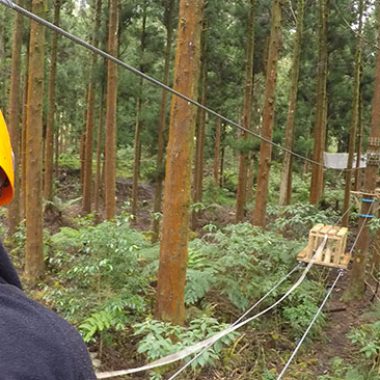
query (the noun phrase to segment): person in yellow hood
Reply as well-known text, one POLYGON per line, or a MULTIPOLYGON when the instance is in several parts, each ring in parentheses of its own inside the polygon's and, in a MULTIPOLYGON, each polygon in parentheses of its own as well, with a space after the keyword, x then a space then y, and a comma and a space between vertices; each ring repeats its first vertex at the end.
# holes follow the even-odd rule
MULTIPOLYGON (((23 291, 20 279, 6 251, 0 241, 0 379, 9 380, 95 380, 96 378, 87 349, 81 337, 76 330, 60 317, 40 304, 28 298, 23 291)), ((0 205, 5 205, 11 202, 14 192, 14 171, 13 156, 9 134, 1 110, 0 113, 0 205)))
POLYGON ((10 203, 13 197, 14 187, 14 170, 13 155, 10 138, 5 122, 2 112, 0 110, 0 205, 4 205, 10 203))

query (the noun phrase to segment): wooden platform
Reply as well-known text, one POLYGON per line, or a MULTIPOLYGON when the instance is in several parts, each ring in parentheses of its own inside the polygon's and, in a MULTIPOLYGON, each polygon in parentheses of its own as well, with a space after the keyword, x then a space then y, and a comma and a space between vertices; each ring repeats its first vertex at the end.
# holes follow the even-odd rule
POLYGON ((297 257, 298 260, 304 262, 309 263, 313 257, 317 249, 321 245, 327 233, 327 242, 322 252, 319 257, 315 257, 315 264, 329 267, 346 269, 349 263, 351 256, 349 253, 345 252, 348 232, 348 229, 344 227, 319 224, 317 224, 310 230, 309 237, 309 241, 307 247, 300 252, 297 257))

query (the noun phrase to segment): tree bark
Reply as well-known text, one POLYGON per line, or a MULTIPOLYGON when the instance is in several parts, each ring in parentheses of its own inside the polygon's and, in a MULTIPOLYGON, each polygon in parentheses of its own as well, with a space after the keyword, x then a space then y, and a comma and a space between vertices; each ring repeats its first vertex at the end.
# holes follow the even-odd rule
MULTIPOLYGON (((51 201, 53 196, 53 176, 54 144, 54 123, 56 111, 56 85, 57 69, 58 33, 52 33, 51 52, 51 62, 49 79, 48 90, 48 110, 45 143, 45 158, 44 163, 45 167, 44 178, 44 198, 51 201)), ((54 5, 54 19, 53 23, 59 27, 60 22, 60 13, 62 2, 62 0, 55 0, 54 5)))
POLYGON ((11 70, 11 79, 8 110, 8 123, 10 131, 12 145, 14 153, 16 170, 15 172, 14 197, 13 201, 8 208, 9 230, 9 235, 12 236, 15 232, 21 220, 20 205, 20 174, 18 170, 20 159, 20 143, 21 139, 20 116, 21 90, 20 92, 21 72, 21 54, 23 27, 23 16, 16 12, 13 30, 12 57, 11 70))
MULTIPOLYGON (((250 6, 246 48, 246 67, 245 82, 243 106, 242 125, 245 129, 251 129, 252 102, 253 94, 253 71, 255 28, 254 29, 255 11, 255 0, 250 0, 250 6)), ((239 157, 239 169, 237 193, 236 204, 236 222, 240 222, 243 221, 246 202, 247 190, 247 184, 248 164, 249 154, 244 147, 244 151, 241 151, 239 157)), ((245 131, 241 131, 240 136, 240 141, 248 141, 248 133, 245 131)))
POLYGON ((326 87, 327 81, 327 62, 328 58, 327 45, 327 25, 328 13, 327 0, 319 0, 319 13, 320 17, 319 36, 319 50, 318 69, 316 109, 316 118, 314 130, 314 147, 313 160, 320 164, 312 164, 312 174, 310 196, 310 204, 318 204, 323 194, 323 153, 325 149, 326 133, 327 105, 327 91, 326 87))
MULTIPOLYGON (((105 153, 105 215, 108 220, 114 218, 116 211, 116 127, 117 95, 117 65, 108 60, 107 81, 107 93, 106 116, 106 130, 105 153)), ((118 0, 109 0, 109 25, 108 48, 109 54, 116 56, 118 49, 118 0)))
POLYGON ((362 120, 362 111, 363 103, 362 94, 359 98, 358 121, 358 126, 357 145, 356 150, 357 154, 356 161, 356 165, 354 185, 354 191, 358 191, 361 186, 361 182, 363 170, 359 169, 362 155, 362 146, 363 132, 364 126, 362 120))
POLYGON ((359 8, 357 38, 357 43, 355 55, 354 81, 353 86, 352 113, 351 124, 349 136, 349 143, 347 169, 345 175, 345 186, 343 210, 342 226, 348 226, 350 214, 349 210, 350 206, 351 191, 352 185, 352 172, 356 142, 357 129, 359 120, 360 87, 361 73, 362 42, 363 7, 364 8, 363 0, 359 0, 359 8))
POLYGON ((94 192, 94 205, 95 213, 97 221, 100 221, 100 217, 101 213, 100 208, 102 173, 101 169, 102 165, 102 152, 104 148, 103 139, 103 114, 104 108, 103 110, 104 98, 104 87, 102 86, 101 94, 99 104, 99 117, 97 135, 96 142, 97 140, 96 155, 96 170, 94 192))
MULTIPOLYGON (((379 168, 380 158, 380 69, 380 54, 378 49, 377 51, 376 70, 375 85, 372 103, 371 125, 370 134, 367 151, 367 166, 365 170, 365 183, 363 191, 367 193, 374 193, 376 186, 376 180, 379 168)), ((352 298, 359 298, 363 296, 365 289, 365 272, 370 240, 369 232, 366 215, 373 213, 370 203, 362 202, 361 213, 363 216, 360 220, 358 231, 361 231, 357 243, 357 248, 355 252, 351 274, 349 293, 352 298)), ((377 43, 380 47, 380 2, 377 0, 378 39, 377 43)))
MULTIPOLYGON (((142 114, 143 88, 143 81, 140 77, 139 86, 139 93, 137 98, 136 113, 135 140, 134 138, 134 160, 133 175, 132 198, 132 214, 136 220, 137 216, 138 206, 138 190, 140 173, 141 155, 141 146, 142 114)), ((146 46, 146 22, 147 2, 144 3, 141 36, 140 45, 140 62, 143 62, 144 58, 144 54, 146 46)), ((142 63, 140 66, 140 71, 144 73, 144 66, 142 63)))
MULTIPOLYGON (((285 135, 285 147, 289 150, 293 150, 294 140, 294 130, 295 116, 297 104, 298 85, 300 61, 300 57, 304 23, 304 0, 298 0, 297 11, 297 21, 293 52, 293 59, 291 77, 291 85, 286 126, 285 135)), ((291 196, 292 156, 289 152, 285 152, 284 155, 280 188, 279 201, 279 205, 285 205, 290 203, 291 196)))
MULTIPOLYGON (((191 197, 190 193, 192 148, 194 136, 196 109, 185 101, 177 97, 173 97, 171 107, 169 138, 167 153, 166 173, 164 197, 162 236, 160 250, 160 260, 158 278, 157 301, 156 315, 158 319, 169 321, 176 324, 183 324, 185 317, 184 296, 188 250, 189 210, 191 197)), ((190 3, 188 0, 180 0, 180 4, 174 82, 175 89, 191 98, 196 98, 199 75, 201 40, 202 19, 204 0, 195 0, 190 3)))
MULTIPOLYGON (((194 169, 193 190, 193 203, 202 202, 203 192, 204 161, 205 134, 206 132, 206 113, 204 109, 198 108, 197 113, 196 140, 194 169)), ((207 46, 206 37, 206 32, 202 32, 201 51, 201 63, 200 86, 200 93, 199 100, 201 104, 205 105, 207 101, 207 63, 206 50, 207 46)), ((192 211, 192 228, 196 229, 198 221, 199 213, 195 210, 192 211)), ((207 30, 206 24, 204 21, 203 30, 207 30)))
MULTIPOLYGON (((90 68, 90 76, 87 91, 86 132, 84 158, 84 163, 83 170, 84 168, 83 181, 83 192, 82 211, 85 215, 91 212, 92 202, 92 182, 93 173, 92 169, 93 161, 93 141, 94 127, 95 97, 96 99, 95 90, 95 74, 97 59, 97 54, 92 54, 92 58, 90 68)), ((95 47, 99 47, 99 32, 101 25, 101 20, 102 0, 96 0, 94 28, 92 42, 95 47)))
MULTIPOLYGON (((268 140, 272 140, 275 97, 275 90, 277 71, 277 66, 278 54, 281 37, 281 0, 274 0, 272 8, 272 19, 268 58, 266 74, 266 82, 264 100, 261 135, 268 140)), ((262 140, 260 147, 260 151, 258 175, 255 208, 252 219, 253 224, 257 226, 265 226, 267 200, 272 149, 272 145, 262 140)))
POLYGON ((221 142, 222 128, 222 124, 221 119, 217 118, 216 120, 215 133, 214 151, 213 172, 214 182, 217 187, 220 187, 220 177, 221 155, 221 142))
MULTIPOLYGON (((160 118, 158 132, 158 146, 156 166, 156 182, 153 213, 156 215, 161 211, 161 207, 164 171, 164 131, 166 126, 167 110, 167 100, 168 94, 166 90, 163 90, 162 93, 160 111, 160 118)), ((164 20, 166 31, 165 65, 164 72, 163 83, 168 85, 170 70, 172 45, 173 25, 172 18, 173 20, 174 0, 165 0, 165 15, 164 20)), ((153 231, 152 238, 152 242, 156 242, 159 238, 160 222, 159 217, 154 217, 152 229, 153 231)))
MULTIPOLYGON (((26 154, 26 244, 25 273, 28 280, 34 284, 43 273, 44 269, 43 246, 42 187, 42 138, 43 124, 42 120, 43 114, 44 70, 44 55, 45 41, 44 28, 32 20, 31 24, 30 41, 29 74, 28 81, 29 84, 27 106, 26 154)), ((32 0, 32 12, 43 17, 46 4, 45 0, 32 0)))
MULTIPOLYGON (((20 197, 21 209, 21 219, 25 219, 26 209, 26 141, 27 119, 27 113, 28 109, 27 104, 28 99, 29 81, 29 67, 30 45, 29 43, 30 39, 30 26, 27 29, 27 48, 25 62, 24 84, 22 104, 22 120, 21 143, 21 182, 21 193, 20 197)), ((27 2, 25 7, 29 10, 31 10, 31 4, 27 2)))

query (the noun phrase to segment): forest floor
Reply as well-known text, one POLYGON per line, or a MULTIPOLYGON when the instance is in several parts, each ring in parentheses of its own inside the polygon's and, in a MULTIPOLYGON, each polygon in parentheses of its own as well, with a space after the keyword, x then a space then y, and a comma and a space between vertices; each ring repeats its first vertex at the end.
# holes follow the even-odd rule
MULTIPOLYGON (((364 313, 370 310, 372 293, 368 288, 364 297, 358 301, 348 303, 342 302, 342 296, 348 285, 348 272, 338 284, 325 308, 326 322, 324 333, 314 341, 306 343, 283 379, 290 380, 313 380, 325 375, 330 375, 332 359, 339 358, 348 363, 353 362, 358 352, 347 337, 348 332, 353 328, 363 323, 362 318, 364 313)), ((133 340, 126 343, 118 344, 118 350, 109 349, 105 350, 101 360, 104 367, 117 369, 141 365, 145 363, 138 363, 131 353, 135 346, 133 340)), ((227 375, 225 370, 219 366, 202 371, 198 376, 185 375, 179 379, 225 380, 229 379, 234 380, 254 379, 249 373, 249 369, 239 368, 234 368, 234 363, 229 363, 230 373, 227 375)), ((135 228, 142 231, 148 231, 151 227, 151 205, 153 200, 154 188, 152 184, 142 184, 139 188, 139 195, 141 208, 134 224, 135 228)), ((212 223, 221 226, 234 222, 234 214, 233 209, 226 207, 219 207, 210 211, 205 211, 198 220, 199 228, 198 234, 204 224, 212 223)), ((78 173, 62 172, 59 189, 59 197, 65 201, 73 198, 73 194, 80 194, 78 184, 78 173)), ((45 221, 52 231, 57 231, 62 225, 70 225, 71 217, 80 213, 80 201, 71 205, 62 216, 54 212, 46 217, 45 221)), ((131 196, 132 182, 128 180, 117 180, 118 206, 119 210, 127 208, 126 203, 131 196)), ((280 371, 292 349, 286 343, 286 349, 281 355, 282 363, 275 366, 280 371)), ((249 357, 245 357, 242 361, 238 359, 236 366, 244 365, 250 362, 249 357)), ((148 379, 147 373, 130 377, 134 379, 148 379)), ((332 278, 327 281, 331 284, 332 278)))
POLYGON ((373 293, 368 288, 362 299, 354 301, 346 302, 342 301, 343 294, 349 285, 349 271, 340 282, 332 294, 332 297, 325 307, 325 313, 327 317, 324 335, 321 340, 310 345, 305 354, 307 356, 313 357, 315 361, 312 372, 316 378, 323 375, 331 375, 332 360, 335 358, 341 358, 346 364, 352 364, 357 356, 357 350, 348 338, 347 335, 352 328, 359 327, 363 322, 363 316, 371 310, 373 293))

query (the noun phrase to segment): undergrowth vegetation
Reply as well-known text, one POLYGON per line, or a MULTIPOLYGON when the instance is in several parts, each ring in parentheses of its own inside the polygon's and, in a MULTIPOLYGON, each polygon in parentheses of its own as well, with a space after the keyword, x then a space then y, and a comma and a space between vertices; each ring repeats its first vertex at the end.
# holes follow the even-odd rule
MULTIPOLYGON (((212 224, 206 225, 200 235, 190 242, 185 300, 188 312, 188 318, 183 328, 154 320, 156 277, 159 259, 159 246, 150 244, 148 236, 132 228, 129 215, 124 213, 115 220, 94 225, 92 218, 78 218, 74 227, 62 227, 58 233, 45 236, 46 252, 46 262, 51 274, 34 295, 78 327, 86 342, 101 355, 104 349, 121 341, 129 342, 128 350, 136 360, 150 361, 188 346, 208 337, 225 328, 269 290, 296 265, 295 256, 305 244, 305 230, 315 222, 328 222, 337 216, 331 211, 323 212, 299 204, 283 209, 271 209, 273 220, 269 230, 264 230, 245 223, 220 228, 212 224)), ((195 371, 206 365, 216 365, 221 362, 227 367, 244 355, 237 347, 248 345, 250 340, 255 339, 259 342, 249 352, 255 365, 249 375, 269 378, 276 372, 274 359, 267 358, 263 360, 259 350, 267 349, 274 354, 276 346, 291 349, 293 340, 300 337, 315 312, 324 293, 326 279, 323 271, 313 270, 296 292, 264 319, 259 319, 244 331, 230 335, 197 359, 191 367, 195 371), (258 337, 265 332, 269 335, 264 341, 258 337)), ((297 277, 297 272, 269 296, 261 306, 261 310, 284 294, 297 277)), ((318 320, 311 336, 319 334, 324 323, 323 317, 318 320)), ((153 372, 151 378, 159 378, 166 369, 153 372)), ((18 237, 19 244, 23 244, 22 229, 18 237)))

